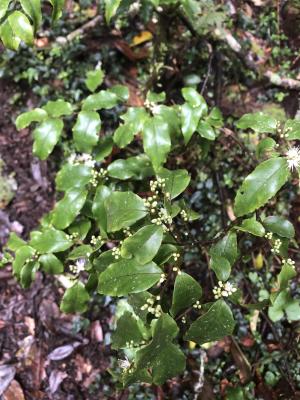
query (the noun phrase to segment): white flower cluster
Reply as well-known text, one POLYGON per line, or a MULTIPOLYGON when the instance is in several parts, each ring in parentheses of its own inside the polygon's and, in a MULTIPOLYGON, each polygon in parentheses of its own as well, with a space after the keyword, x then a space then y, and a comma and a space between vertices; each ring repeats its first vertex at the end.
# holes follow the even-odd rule
POLYGON ((90 243, 90 244, 95 246, 101 243, 103 243, 103 240, 101 236, 100 235, 98 236, 93 235, 91 238, 90 243))
POLYGON ((174 261, 177 261, 180 257, 180 253, 176 252, 177 253, 173 253, 172 256, 174 259, 174 261))
POLYGON ((265 238, 269 239, 270 241, 273 237, 273 233, 272 232, 268 232, 265 234, 265 238))
POLYGON ((96 187, 98 183, 98 179, 104 178, 109 179, 105 176, 107 176, 107 171, 105 169, 101 168, 100 169, 99 171, 93 170, 92 173, 92 177, 90 181, 91 185, 94 187, 96 187))
POLYGON ((282 260, 282 264, 287 264, 294 268, 295 268, 295 261, 294 261, 290 258, 286 259, 284 259, 282 260))
POLYGON ((26 264, 33 261, 37 260, 38 256, 38 252, 35 250, 33 250, 31 257, 26 258, 24 263, 26 264))
POLYGON ((193 308, 197 309, 201 309, 201 305, 199 300, 197 301, 196 302, 193 306, 193 308))
POLYGON ((280 252, 280 248, 282 244, 282 241, 280 239, 276 239, 274 243, 274 247, 271 250, 271 252, 275 254, 279 254, 280 252))
POLYGON ((66 238, 70 240, 72 240, 78 238, 79 234, 78 232, 74 232, 70 234, 66 234, 66 238))
POLYGON ((158 177, 157 180, 151 180, 150 183, 150 190, 155 193, 158 194, 158 190, 161 189, 165 188, 165 179, 163 178, 158 177))
POLYGON ((114 247, 112 250, 112 254, 117 261, 119 259, 121 255, 121 251, 119 247, 114 247))
POLYGON ((160 304, 158 304, 155 306, 154 307, 155 300, 158 301, 160 300, 160 296, 156 296, 156 297, 154 300, 152 297, 147 299, 147 302, 140 308, 142 311, 146 310, 157 318, 161 317, 162 311, 160 304))
POLYGON ((181 322, 184 324, 186 324, 187 320, 186 322, 186 319, 184 315, 181 319, 181 322))
MULTIPOLYGON (((288 128, 287 128, 283 131, 281 131, 283 132, 279 134, 280 138, 287 138, 289 137, 289 133, 287 133, 293 129, 290 127, 288 128)), ((280 121, 277 125, 277 129, 280 128, 280 121)))
POLYGON ((127 228, 123 229, 123 234, 127 237, 128 237, 132 236, 132 232, 131 234, 130 229, 128 226, 127 228))
POLYGON ((163 283, 166 279, 166 274, 164 273, 162 273, 159 281, 159 284, 163 283))
POLYGON ((154 196, 150 196, 146 199, 143 199, 144 203, 144 204, 148 209, 150 212, 151 213, 155 213, 157 210, 158 203, 157 200, 157 195, 152 195, 154 196))
POLYGON ((286 158, 288 165, 289 169, 292 170, 296 169, 300 167, 300 147, 291 147, 286 153, 286 158))
POLYGON ((173 271, 178 273, 178 275, 181 275, 182 273, 180 269, 178 267, 174 266, 172 269, 173 271))
POLYGON ((84 268, 86 261, 84 258, 80 258, 82 259, 77 260, 75 264, 69 266, 69 271, 76 275, 77 275, 81 272, 84 271, 84 268))
POLYGON ((78 154, 77 154, 74 153, 69 156, 68 161, 71 164, 76 165, 83 164, 90 167, 94 168, 96 162, 92 157, 91 155, 86 153, 78 154))
MULTIPOLYGON (((130 349, 134 348, 135 346, 134 342, 135 341, 131 340, 130 341, 125 343, 126 347, 130 349)), ((139 343, 142 345, 144 345, 146 342, 144 340, 139 343)))
POLYGON ((188 216, 185 210, 181 210, 180 214, 184 222, 187 222, 188 220, 188 216))
POLYGON ((213 291, 215 299, 219 299, 222 297, 227 297, 231 295, 238 290, 234 287, 232 283, 228 282, 225 283, 225 285, 222 281, 218 281, 218 286, 214 286, 213 291))
POLYGON ((171 225, 172 223, 172 217, 170 216, 165 208, 161 208, 158 213, 158 217, 151 220, 151 222, 157 225, 163 225, 164 230, 167 231, 170 229, 164 225, 171 225))

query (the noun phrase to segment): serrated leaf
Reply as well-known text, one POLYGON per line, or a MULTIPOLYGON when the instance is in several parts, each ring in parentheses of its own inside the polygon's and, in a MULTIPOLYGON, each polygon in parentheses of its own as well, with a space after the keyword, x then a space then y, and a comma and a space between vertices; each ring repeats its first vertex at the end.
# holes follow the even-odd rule
POLYGON ((90 297, 82 282, 78 281, 71 287, 67 289, 62 299, 60 307, 61 311, 67 313, 74 313, 78 312, 82 313, 87 310, 87 304, 90 299, 90 297))
POLYGON ((45 160, 53 150, 59 139, 61 135, 63 128, 63 122, 58 119, 48 119, 43 121, 40 125, 37 126, 33 132, 34 143, 33 144, 33 153, 41 159, 45 160))
POLYGON ((244 219, 241 225, 236 227, 239 231, 247 232, 255 236, 262 237, 265 235, 265 231, 264 227, 260 222, 256 221, 255 215, 254 217, 248 218, 249 219, 244 219))
POLYGON ((187 274, 183 272, 180 273, 182 274, 178 274, 175 281, 173 294, 172 299, 172 305, 170 311, 173 316, 175 316, 181 311, 191 306, 198 300, 199 300, 202 295, 202 288, 194 278, 187 274))
POLYGON ((28 18, 22 12, 18 11, 13 11, 8 17, 8 21, 15 36, 28 45, 33 45, 34 39, 33 28, 28 18))
POLYGON ((115 15, 121 3, 121 0, 104 0, 105 6, 105 18, 107 23, 111 22, 110 21, 115 15))
POLYGON ((185 340, 191 340, 201 345, 205 343, 218 340, 228 335, 232 334, 235 324, 231 310, 227 304, 223 300, 219 300, 213 304, 206 313, 193 322, 185 336, 185 340))
POLYGON ((46 119, 48 115, 46 111, 40 108, 36 108, 36 109, 23 113, 18 116, 16 120, 16 126, 18 130, 23 129, 27 127, 33 122, 41 122, 46 119))
POLYGON ((289 172, 286 159, 277 157, 265 161, 258 165, 254 171, 245 179, 242 185, 239 189, 235 199, 234 212, 237 217, 245 215, 252 212, 266 204, 280 189, 286 182, 289 176, 289 172))
POLYGON ((78 115, 76 123, 73 128, 73 137, 75 144, 77 150, 83 152, 90 153, 95 145, 98 143, 99 136, 98 135, 101 126, 101 122, 100 117, 98 113, 93 111, 81 111, 78 115))
POLYGON ((114 232, 119 230, 130 226, 147 215, 147 211, 143 201, 141 198, 132 192, 114 192, 107 198, 106 198, 104 203, 107 217, 107 232, 114 232))
POLYGON ((161 168, 158 172, 158 176, 165 179, 165 183, 164 192, 170 194, 170 198, 173 199, 175 198, 183 192, 189 184, 191 178, 187 171, 185 169, 181 169, 172 171, 165 168, 161 168))
POLYGON ((160 268, 153 262, 143 265, 138 264, 134 258, 130 260, 122 260, 110 265, 100 274, 99 279, 98 292, 104 294, 114 296, 123 296, 132 293, 137 293, 146 290, 154 285, 159 281, 162 272, 160 268))
POLYGON ((288 238, 290 239, 294 237, 295 235, 295 230, 293 224, 289 221, 283 217, 279 216, 268 216, 270 217, 266 217, 263 221, 263 224, 268 231, 276 234, 282 237, 288 238))
POLYGON ((57 230, 52 228, 46 230, 42 232, 36 232, 33 238, 31 239, 30 244, 32 247, 40 253, 54 253, 64 251, 68 249, 72 246, 72 242, 63 231, 57 230))
POLYGON ((276 131, 277 127, 277 120, 273 116, 266 114, 262 112, 258 112, 256 113, 252 113, 243 115, 237 122, 236 124, 238 128, 242 129, 246 129, 250 128, 255 131, 259 133, 273 133, 276 131))
POLYGON ((150 118, 145 122, 143 132, 143 144, 145 153, 149 156, 153 165, 154 169, 158 168, 166 161, 167 155, 171 148, 171 142, 170 138, 168 124, 159 116, 150 118))
POLYGON ((99 68, 92 71, 88 71, 87 74, 86 78, 85 83, 88 89, 92 92, 93 92, 102 84, 104 77, 104 72, 100 69, 99 68))
POLYGON ((105 205, 105 199, 109 197, 112 193, 111 189, 104 185, 99 185, 96 190, 96 191, 92 206, 92 211, 95 218, 99 227, 100 227, 102 231, 106 232, 107 230, 107 219, 105 205))
POLYGON ((61 261, 53 254, 45 254, 39 257, 39 262, 41 263, 42 269, 45 272, 51 274, 60 274, 64 272, 64 267, 61 261))
POLYGON ((87 194, 87 190, 83 190, 80 188, 75 188, 66 192, 64 196, 60 201, 56 203, 55 207, 52 212, 52 222, 53 226, 59 229, 64 229, 70 225, 74 220, 79 213, 83 206, 86 200, 87 194))
POLYGON ((153 336, 151 343, 139 350, 136 354, 136 363, 137 369, 150 369, 153 377, 153 381, 156 385, 160 385, 170 378, 182 372, 185 368, 185 356, 178 346, 172 343, 175 338, 178 334, 179 330, 175 321, 167 314, 163 314, 157 321, 154 327, 153 336))
POLYGON ((55 181, 57 190, 65 192, 73 188, 84 188, 90 181, 92 177, 92 168, 86 165, 82 164, 74 164, 66 163, 61 169, 56 176, 55 181))
POLYGON ((107 90, 103 90, 95 94, 89 95, 84 101, 82 105, 82 109, 85 111, 95 111, 103 109, 109 109, 115 107, 118 103, 118 96, 114 93, 111 92, 107 90))
POLYGON ((41 5, 41 1, 39 0, 19 0, 22 7, 25 12, 32 20, 34 24, 35 31, 37 30, 40 25, 42 20, 41 5))
POLYGON ((68 102, 62 99, 57 99, 59 100, 52 101, 48 101, 44 107, 43 105, 43 109, 53 118, 58 118, 62 116, 67 116, 72 114, 73 112, 73 106, 68 102))
POLYGON ((137 232, 123 241, 121 249, 121 255, 127 258, 133 256, 137 261, 139 263, 143 265, 151 261, 155 256, 160 248, 163 236, 163 230, 161 226, 153 225, 147 225, 138 230, 137 232))

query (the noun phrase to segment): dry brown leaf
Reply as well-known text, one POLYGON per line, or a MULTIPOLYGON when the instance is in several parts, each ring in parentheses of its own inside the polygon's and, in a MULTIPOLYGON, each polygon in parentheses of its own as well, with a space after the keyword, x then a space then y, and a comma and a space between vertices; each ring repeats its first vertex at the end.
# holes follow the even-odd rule
POLYGON ((0 368, 0 396, 3 394, 10 384, 13 379, 15 375, 16 371, 15 367, 10 365, 1 365, 0 368))
POLYGON ((73 342, 72 344, 68 344, 63 346, 58 347, 51 352, 48 356, 48 360, 55 361, 61 360, 67 358, 74 350, 75 349, 83 343, 80 342, 73 342))
POLYGON ((63 380, 68 376, 66 372, 64 372, 57 370, 52 370, 49 379, 49 390, 51 394, 54 394, 58 389, 63 380))
POLYGON ((91 329, 90 336, 91 334, 91 339, 97 342, 103 342, 103 332, 102 327, 100 323, 100 321, 94 321, 91 325, 91 329))
POLYGON ((13 380, 8 388, 5 392, 3 396, 3 400, 25 400, 24 394, 22 389, 19 383, 15 380, 13 380))

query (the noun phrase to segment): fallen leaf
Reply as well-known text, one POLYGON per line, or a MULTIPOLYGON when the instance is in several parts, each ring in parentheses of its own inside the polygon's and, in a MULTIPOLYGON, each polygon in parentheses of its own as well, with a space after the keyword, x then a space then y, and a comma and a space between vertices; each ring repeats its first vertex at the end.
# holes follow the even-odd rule
POLYGON ((22 389, 19 383, 15 380, 13 380, 8 388, 5 392, 3 396, 3 400, 25 400, 24 394, 22 389))
POLYGON ((15 367, 10 365, 1 365, 0 368, 0 396, 3 394, 10 384, 13 379, 15 375, 16 371, 15 367))
POLYGON ((103 342, 103 331, 101 325, 99 321, 94 321, 91 325, 91 329, 90 336, 91 334, 91 339, 98 342, 103 342))
POLYGON ((60 385, 67 376, 68 376, 66 372, 63 372, 59 370, 53 370, 50 375, 49 378, 49 390, 51 394, 54 394, 58 389, 60 385))
POLYGON ((72 342, 74 343, 58 347, 51 352, 48 356, 48 360, 55 361, 61 360, 67 358, 74 350, 75 349, 83 343, 79 342, 72 342))
POLYGON ((151 32, 149 31, 143 31, 133 37, 133 38, 130 46, 133 47, 148 41, 152 40, 153 36, 151 32))

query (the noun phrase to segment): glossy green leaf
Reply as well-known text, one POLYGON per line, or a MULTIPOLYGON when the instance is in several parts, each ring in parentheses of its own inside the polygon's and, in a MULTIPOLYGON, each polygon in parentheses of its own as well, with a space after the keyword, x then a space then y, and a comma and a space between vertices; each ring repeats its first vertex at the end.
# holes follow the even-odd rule
POLYGON ((43 121, 40 125, 37 126, 33 132, 34 143, 33 144, 33 153, 41 159, 45 160, 53 150, 55 146, 59 140, 63 129, 63 122, 58 119, 48 119, 43 121))
POLYGON ((171 148, 171 142, 169 133, 168 124, 160 117, 153 117, 148 119, 145 123, 143 133, 143 144, 145 153, 149 156, 153 165, 154 169, 158 168, 166 161, 167 155, 171 148))
POLYGON ((16 126, 18 130, 23 129, 27 127, 33 122, 41 122, 46 119, 48 115, 46 111, 40 108, 36 108, 32 110, 21 114, 17 117, 16 122, 16 126))
POLYGON ((148 114, 144 108, 142 107, 129 107, 125 114, 124 113, 121 117, 125 124, 134 124, 135 126, 136 133, 140 133, 143 129, 144 123, 148 118, 148 114))
POLYGON ((228 233, 214 245, 211 248, 209 254, 210 252, 211 257, 223 257, 227 259, 229 261, 230 265, 233 265, 236 260, 238 255, 237 244, 237 237, 235 232, 231 231, 228 233))
POLYGON ((76 123, 73 128, 73 136, 75 144, 77 150, 83 152, 90 153, 95 145, 98 143, 99 136, 98 135, 100 130, 101 124, 100 117, 98 113, 93 111, 81 111, 78 115, 76 123))
POLYGON ((268 311, 268 315, 270 319, 274 322, 276 322, 283 318, 286 313, 286 315, 288 320, 293 321, 300 321, 300 309, 299 300, 293 299, 287 289, 280 292, 276 298, 272 306, 269 307, 268 311))
POLYGON ((87 244, 83 244, 74 248, 69 254, 68 257, 69 260, 76 260, 80 258, 88 258, 89 256, 92 252, 92 248, 91 246, 87 244))
POLYGON ((82 107, 83 110, 88 111, 95 111, 103 109, 109 109, 116 106, 118 103, 118 96, 114 93, 110 92, 107 90, 101 90, 101 91, 95 94, 89 95, 84 101, 82 107))
POLYGON ((110 251, 106 251, 100 254, 101 255, 93 260, 93 265, 95 268, 97 272, 102 272, 110 265, 115 263, 117 261, 116 260, 113 254, 112 250, 108 250, 110 251))
POLYGON ((10 3, 11 0, 1 0, 0 3, 0 19, 2 19, 5 15, 8 9, 8 7, 10 3))
POLYGON ((121 3, 121 0, 104 0, 105 6, 105 18, 107 23, 111 22, 110 21, 115 15, 121 3))
POLYGON ((113 140, 111 136, 106 136, 104 137, 100 137, 98 141, 98 143, 96 147, 94 147, 94 153, 93 151, 94 157, 94 159, 99 162, 104 160, 105 158, 111 154, 113 147, 113 140))
POLYGON ((290 263, 285 262, 282 266, 280 273, 279 273, 277 278, 279 289, 279 290, 283 290, 287 288, 290 280, 294 278, 297 274, 294 266, 289 264, 290 263))
POLYGON ((129 90, 127 86, 119 84, 115 85, 113 85, 113 86, 109 88, 109 92, 114 94, 117 95, 119 101, 122 102, 126 102, 129 98, 129 90))
POLYGON ((227 258, 213 254, 211 259, 210 262, 210 268, 214 271, 216 275, 218 280, 223 281, 225 281, 229 279, 231 271, 231 265, 227 258))
POLYGON ((54 253, 64 251, 68 249, 72 246, 72 242, 64 232, 56 229, 51 228, 41 232, 37 232, 31 240, 30 243, 31 246, 40 253, 54 253))
POLYGON ((52 5, 53 9, 52 14, 52 19, 53 21, 57 21, 61 16, 64 8, 65 0, 49 0, 52 5))
POLYGON ((88 219, 83 219, 73 223, 69 226, 68 230, 70 234, 77 234, 79 239, 83 241, 86 237, 88 233, 91 228, 91 221, 88 219))
POLYGON ((163 314, 157 321, 154 327, 152 342, 146 346, 139 350, 136 354, 136 364, 138 369, 151 369, 153 381, 156 385, 160 385, 166 381, 166 379, 173 377, 182 372, 185 368, 185 356, 178 346, 173 343, 174 340, 178 334, 179 330, 175 321, 167 314, 163 314))
POLYGON ((30 17, 34 24, 35 31, 37 30, 40 25, 42 20, 41 7, 41 0, 19 0, 22 7, 26 14, 30 17))
POLYGON ((202 295, 202 289, 198 282, 194 278, 187 274, 183 272, 180 273, 182 274, 178 274, 175 281, 173 294, 172 301, 172 305, 170 311, 173 316, 175 316, 181 311, 187 308, 192 306, 197 300, 199 300, 202 295))
POLYGON ((182 132, 184 139, 185 144, 187 144, 190 140, 193 134, 197 129, 200 119, 202 116, 204 111, 202 107, 193 107, 188 103, 184 103, 181 107, 181 126, 182 132))
POLYGON ((208 122, 204 121, 200 121, 197 128, 197 132, 201 135, 200 136, 208 140, 212 140, 211 141, 215 140, 216 136, 215 132, 211 125, 208 122))
POLYGON ((132 293, 137 293, 146 290, 154 285, 159 281, 162 272, 160 268, 153 262, 143 265, 138 264, 134 258, 130 260, 122 260, 112 264, 108 267, 100 274, 99 279, 98 291, 103 294, 114 296, 123 296, 132 293))
POLYGON ((289 172, 286 159, 277 157, 279 158, 272 158, 261 163, 256 168, 244 181, 242 185, 239 189, 235 199, 234 212, 237 217, 245 215, 252 212, 266 204, 280 189, 286 182, 289 176, 289 172))
POLYGON ((156 93, 152 91, 148 91, 146 96, 146 100, 150 103, 160 103, 165 101, 166 99, 166 93, 164 92, 156 93))
POLYGON ((26 263, 22 268, 20 274, 20 281, 22 288, 26 289, 30 287, 31 283, 33 282, 35 278, 35 274, 39 267, 39 263, 32 261, 33 262, 26 263))
POLYGON ((22 268, 26 262, 30 260, 35 253, 35 249, 32 247, 27 245, 23 245, 25 246, 22 246, 16 250, 15 257, 12 265, 13 273, 13 274, 19 278, 22 268))
POLYGON ((0 26, 0 37, 5 47, 15 51, 18 50, 19 46, 21 42, 21 39, 15 35, 15 33, 12 28, 7 18, 0 26))
POLYGON ((122 180, 132 179, 141 180, 147 177, 153 176, 154 172, 150 161, 148 157, 144 153, 134 157, 130 157, 126 159, 121 159, 113 161, 108 167, 107 171, 109 176, 115 178, 122 180))
POLYGON ((282 237, 288 238, 290 239, 294 237, 295 235, 295 230, 293 224, 289 221, 283 217, 277 216, 268 216, 270 217, 266 217, 263 221, 263 224, 268 231, 276 234, 282 237))
POLYGON ((173 255, 173 253, 175 253, 178 251, 176 246, 171 244, 162 244, 158 252, 153 261, 157 264, 160 265, 164 264, 165 263, 170 260, 170 259, 173 255))
POLYGON ((105 201, 105 207, 107 218, 107 232, 114 232, 119 230, 130 226, 139 220, 146 216, 147 212, 143 200, 138 196, 132 192, 113 192, 105 201))
POLYGON ((136 124, 134 123, 127 123, 129 124, 124 124, 119 126, 114 133, 113 139, 116 144, 119 148, 123 148, 127 146, 130 142, 131 143, 134 138, 135 134, 137 133, 136 128, 136 124))
POLYGON ((39 257, 39 262, 41 263, 42 269, 45 272, 51 274, 62 274, 64 271, 64 267, 61 261, 53 254, 45 254, 39 257))
POLYGON ((98 225, 101 229, 102 231, 106 232, 107 230, 107 219, 105 205, 105 199, 109 197, 112 194, 111 189, 104 185, 99 185, 96 190, 95 196, 93 201, 92 210, 94 216, 96 220, 98 225))
POLYGON ((62 116, 67 116, 72 114, 73 112, 73 106, 68 102, 62 99, 59 99, 55 101, 48 101, 44 107, 43 105, 43 109, 53 118, 58 118, 62 116))
POLYGON ((33 46, 34 39, 33 28, 28 18, 22 12, 18 11, 13 11, 8 17, 8 21, 15 36, 17 37, 26 44, 31 46, 32 44, 33 46))
POLYGON ((181 169, 172 171, 165 168, 161 168, 158 172, 158 176, 165 179, 165 183, 164 192, 170 194, 170 198, 173 199, 175 198, 183 192, 189 184, 190 180, 190 176, 186 170, 185 169, 181 169))
POLYGON ((78 312, 82 313, 86 311, 90 297, 82 282, 78 281, 71 287, 67 289, 62 299, 60 307, 61 311, 67 313, 74 313, 78 312))
POLYGON ((275 150, 274 150, 276 147, 276 142, 273 138, 267 137, 269 138, 265 138, 259 142, 257 146, 256 153, 258 158, 266 157, 270 158, 270 156, 272 156, 276 154, 275 150))
POLYGON ((83 206, 86 200, 87 194, 87 190, 83 190, 80 188, 77 189, 75 188, 66 192, 64 196, 60 201, 56 203, 55 207, 52 212, 52 225, 59 229, 63 229, 69 226, 74 220, 79 213, 83 206))
POLYGON ((88 71, 87 73, 87 77, 86 78, 85 83, 88 89, 92 92, 93 92, 102 84, 104 77, 104 72, 100 69, 99 68, 92 71, 88 71))
POLYGON ((300 140, 300 121, 296 119, 293 120, 289 119, 285 122, 284 131, 285 137, 289 140, 300 140))
POLYGON ((84 188, 90 181, 92 177, 92 168, 86 165, 82 164, 76 164, 66 163, 61 169, 58 173, 55 180, 56 185, 56 189, 60 191, 67 191, 73 188, 84 188))
POLYGON ((205 343, 215 341, 232 334, 235 324, 231 310, 227 304, 222 300, 218 300, 211 306, 207 312, 192 323, 185 337, 186 340, 191 340, 201 345, 205 343))
POLYGON ((256 220, 255 216, 247 219, 244 219, 241 225, 242 226, 237 226, 236 229, 240 231, 247 232, 255 236, 262 237, 265 235, 265 229, 263 225, 259 222, 256 220))
POLYGON ((26 243, 26 242, 18 236, 15 232, 11 232, 9 236, 8 243, 7 241, 6 247, 10 250, 15 252, 17 250, 21 247, 27 244, 26 243))
POLYGON ((153 114, 160 117, 168 124, 169 132, 171 139, 181 136, 181 122, 180 118, 179 107, 178 106, 174 106, 156 105, 153 110, 153 114))
POLYGON ((137 345, 143 341, 143 337, 141 332, 139 326, 136 316, 129 312, 126 312, 118 319, 116 329, 112 334, 112 348, 115 349, 124 348, 128 348, 130 344, 137 345))
POLYGON ((255 131, 259 133, 273 133, 276 131, 277 127, 277 122, 276 118, 270 115, 266 114, 262 112, 258 112, 256 113, 246 114, 241 117, 236 124, 238 128, 242 129, 246 129, 250 128, 255 131))
POLYGON ((207 105, 205 100, 202 95, 197 92, 194 88, 190 87, 187 87, 182 89, 182 93, 183 97, 186 101, 188 103, 193 107, 195 108, 197 107, 201 107, 206 114, 207 110, 207 105))
POLYGON ((147 225, 138 230, 137 232, 123 241, 121 249, 121 255, 127 258, 132 256, 136 259, 139 264, 145 264, 151 261, 155 256, 160 248, 163 236, 163 230, 161 226, 153 225, 147 225))

